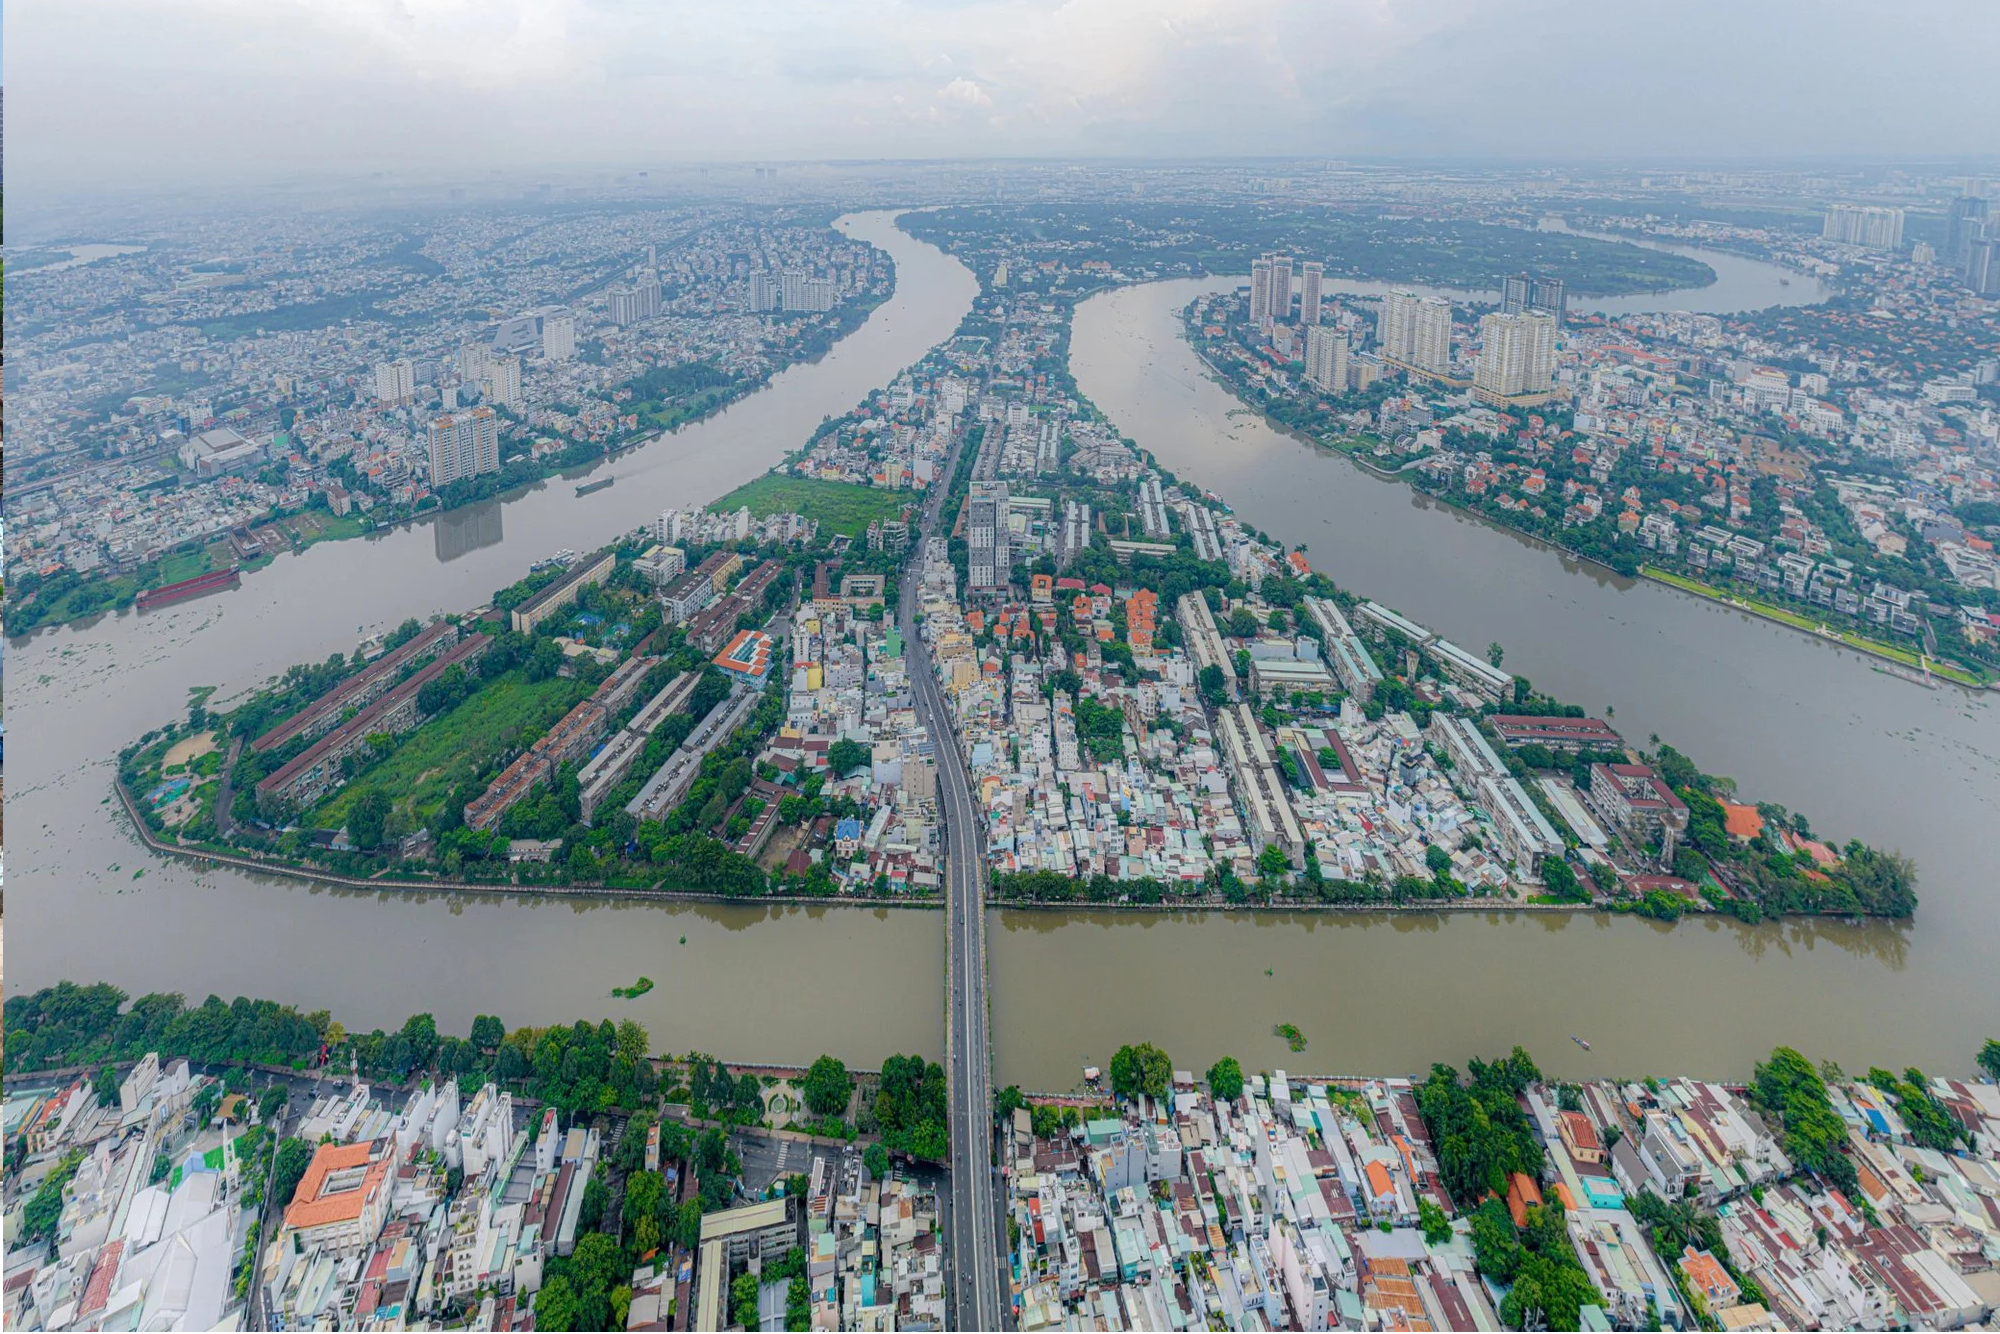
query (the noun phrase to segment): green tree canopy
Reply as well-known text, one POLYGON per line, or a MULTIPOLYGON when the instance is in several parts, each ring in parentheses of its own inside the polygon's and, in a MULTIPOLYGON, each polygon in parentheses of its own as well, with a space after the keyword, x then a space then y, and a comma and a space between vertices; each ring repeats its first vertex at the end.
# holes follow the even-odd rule
POLYGON ((1215 1100, 1231 1103, 1240 1097, 1245 1081, 1240 1064, 1236 1058, 1225 1056, 1210 1067, 1205 1076, 1215 1100))
POLYGON ((841 1116, 847 1109, 855 1083, 842 1061, 830 1055, 822 1055, 810 1067, 801 1081, 801 1091, 807 1107, 819 1117, 841 1116))
POLYGON ((1172 1075, 1171 1060, 1165 1052, 1151 1043, 1122 1045, 1114 1055, 1110 1067, 1113 1092, 1125 1097, 1135 1097, 1142 1093, 1155 1099, 1165 1097, 1171 1087, 1172 1075))

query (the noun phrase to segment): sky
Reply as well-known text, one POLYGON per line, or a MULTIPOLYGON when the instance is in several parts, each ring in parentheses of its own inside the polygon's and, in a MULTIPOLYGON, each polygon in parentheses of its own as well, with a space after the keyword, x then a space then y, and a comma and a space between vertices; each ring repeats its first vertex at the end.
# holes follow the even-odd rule
POLYGON ((9 0, 5 14, 7 164, 18 182, 46 187, 263 182, 359 172, 470 174, 517 168, 866 158, 1275 156, 1578 159, 1962 156, 2000 153, 1991 87, 2000 26, 1997 0, 1925 0, 1893 7, 1836 0, 861 0, 9 0))

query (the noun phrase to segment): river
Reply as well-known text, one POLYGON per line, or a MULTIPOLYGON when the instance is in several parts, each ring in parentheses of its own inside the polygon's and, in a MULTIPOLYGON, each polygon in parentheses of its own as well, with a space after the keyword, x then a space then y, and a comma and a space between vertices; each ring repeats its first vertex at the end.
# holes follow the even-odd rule
MULTIPOLYGON (((1160 1040, 1185 1067, 1231 1052, 1252 1067, 1394 1072, 1524 1043, 1553 1071, 1739 1073, 1778 1040, 1857 1066, 1874 1061, 1964 1070, 1979 1039, 2000 1027, 1991 975, 2000 929, 1987 850, 2000 793, 2000 724, 1991 701, 1891 681, 1855 656, 1653 585, 1634 585, 1447 510, 1266 428, 1211 381, 1178 335, 1178 310, 1205 282, 1115 290, 1081 307, 1071 351, 1078 382, 1124 429, 1182 475, 1214 487, 1259 527, 1309 546, 1317 567, 1469 644, 1504 641, 1510 665, 1560 694, 1602 707, 1635 738, 1656 730, 1755 793, 1805 809, 1821 828, 1903 848, 1921 859, 1924 903, 1914 926, 1680 924, 1531 915, 995 914, 990 957, 999 1080, 1062 1089, 1124 1041, 1160 1040), (1297 1023, 1312 1045, 1294 1057, 1270 1031, 1297 1023)), ((323 544, 250 575, 237 591, 165 610, 47 631, 9 646, 15 759, 11 987, 107 978, 128 989, 265 996, 335 1012, 352 1026, 392 1025, 421 1008, 458 1033, 482 1010, 518 1025, 608 1015, 647 1023, 658 1048, 797 1062, 827 1050, 866 1066, 895 1051, 941 1051, 942 922, 933 912, 642 904, 559 904, 515 896, 379 895, 321 889, 150 857, 111 811, 108 790, 117 748, 183 710, 192 685, 239 693, 293 662, 352 648, 361 629, 476 602, 557 547, 587 548, 669 506, 706 501, 748 479, 955 329, 975 290, 966 269, 872 213, 841 222, 896 258, 897 293, 820 362, 792 368, 726 411, 610 464, 617 485, 579 499, 568 481, 371 540, 323 544), (643 974, 657 986, 635 1002, 608 997, 643 974)))
MULTIPOLYGON (((1504 644, 1507 667, 1593 710, 1615 707, 1615 725, 1640 744, 1656 732, 1755 796, 1806 811, 1820 831, 1908 851, 1919 863, 1922 903, 1913 925, 1691 921, 1671 928, 1635 919, 1531 914, 1364 916, 1001 913, 992 948, 998 1060, 1008 1079, 1066 1088, 1121 1041, 1160 1040, 1184 1069, 1233 1053, 1249 1067, 1345 1072, 1409 1071, 1523 1044, 1553 1072, 1741 1076, 1778 1042, 1861 1069, 1872 1063, 1966 1072, 1982 1038, 2000 1035, 2000 896, 1994 871, 1994 832, 2000 829, 2000 700, 1953 689, 1926 690, 1873 671, 1867 658, 1660 586, 1624 579, 1452 510, 1271 428, 1213 379, 1180 335, 1179 312, 1195 294, 1234 284, 1228 279, 1168 282, 1102 293, 1079 307, 1070 348, 1080 390, 1175 473, 1224 495, 1247 522, 1307 549, 1315 568, 1467 645, 1504 644), (1294 1056, 1271 1029, 1289 1021, 1311 1042, 1294 1056)), ((1725 308, 1735 293, 1709 289, 1725 308)))
POLYGON ((885 248, 898 265, 895 295, 819 361, 792 367, 721 413, 606 464, 617 484, 582 498, 561 478, 517 496, 367 539, 321 544, 246 576, 240 589, 180 606, 46 631, 10 645, 7 704, 13 744, 9 987, 28 990, 62 979, 111 980, 134 994, 157 989, 267 997, 333 1011, 351 1026, 392 1025, 425 1008, 449 1031, 464 1032, 475 1012, 493 1011, 512 1024, 630 1016, 648 1025, 658 1047, 772 1061, 809 1061, 825 1050, 866 1066, 898 1051, 942 1052, 942 926, 935 912, 551 903, 530 898, 372 895, 311 888, 292 882, 150 857, 113 812, 108 795, 118 748, 185 710, 190 687, 213 684, 224 701, 293 663, 353 649, 362 630, 480 602, 558 548, 589 549, 671 507, 705 503, 756 475, 955 330, 977 289, 970 271, 875 213, 841 219, 844 231, 885 248), (644 974, 657 986, 638 1001, 608 997, 644 974))

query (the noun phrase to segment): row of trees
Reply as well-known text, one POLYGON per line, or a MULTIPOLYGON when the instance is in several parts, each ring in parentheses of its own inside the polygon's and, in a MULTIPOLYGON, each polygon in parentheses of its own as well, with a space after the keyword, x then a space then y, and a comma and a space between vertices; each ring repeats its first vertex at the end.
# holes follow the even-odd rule
POLYGON ((430 1013, 412 1015, 398 1030, 351 1033, 325 1010, 308 1013, 272 1001, 241 998, 227 1004, 214 995, 190 1009, 180 993, 151 993, 126 1004, 126 993, 106 982, 85 986, 66 981, 35 992, 8 996, 5 1005, 5 1059, 8 1072, 132 1061, 150 1052, 200 1063, 308 1066, 324 1051, 331 1065, 353 1064, 371 1080, 399 1083, 430 1075, 459 1082, 468 1091, 488 1081, 513 1087, 559 1109, 565 1114, 645 1106, 657 1092, 658 1078, 648 1058, 649 1038, 644 1027, 630 1020, 507 1030, 496 1016, 478 1016, 466 1038, 440 1033, 430 1013))

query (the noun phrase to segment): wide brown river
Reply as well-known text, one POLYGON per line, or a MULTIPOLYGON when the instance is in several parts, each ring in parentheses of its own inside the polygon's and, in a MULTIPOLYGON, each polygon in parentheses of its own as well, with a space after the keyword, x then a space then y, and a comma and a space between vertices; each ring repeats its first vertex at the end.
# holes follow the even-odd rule
MULTIPOLYGON (((1903 848, 1919 858, 1924 904, 1913 927, 1656 925, 1605 918, 998 913, 990 941, 999 1080, 1062 1089, 1121 1042, 1150 1038, 1196 1069, 1229 1052, 1251 1067, 1392 1073, 1524 1043, 1552 1070, 1738 1074, 1777 1041, 1843 1061, 1966 1070, 1980 1038, 2000 1032, 2000 899, 1989 852, 2000 824, 2000 718, 1991 699, 1917 688, 1872 672, 1864 660, 1657 587, 1632 585, 1426 502, 1262 426, 1211 380, 1178 337, 1177 311, 1200 285, 1171 283, 1107 293, 1080 309, 1071 358, 1084 392, 1179 474, 1215 488, 1260 528, 1308 546, 1317 567, 1467 643, 1504 642, 1510 666, 1560 694, 1603 707, 1635 738, 1657 731, 1751 793, 1808 811, 1819 829, 1903 848), (1295 1057, 1270 1032, 1281 1021, 1299 1025, 1311 1046, 1295 1057)), ((9 988, 105 978, 127 988, 273 997, 374 1026, 426 1009, 457 1032, 481 1011, 520 1025, 608 1014, 646 1022, 660 1048, 796 1062, 830 1050, 857 1064, 942 1047, 942 919, 932 912, 547 903, 528 898, 356 894, 161 861, 145 853, 108 806, 117 748, 184 709, 189 687, 215 684, 227 699, 293 662, 352 648, 360 629, 476 602, 557 547, 585 548, 670 506, 706 501, 749 478, 951 332, 975 292, 958 263, 868 214, 845 224, 895 256, 897 295, 818 364, 796 367, 722 414, 611 464, 616 486, 579 499, 568 482, 371 541, 326 544, 247 577, 241 590, 185 606, 44 633, 9 647, 7 708, 13 741, 9 988), (657 986, 636 1002, 608 996, 643 974, 657 986)))
POLYGON ((218 685, 223 701, 293 663, 353 649, 362 627, 392 626, 409 616, 476 605, 557 548, 589 549, 671 507, 704 503, 752 478, 953 331, 977 289, 964 267, 873 213, 845 220, 851 234, 884 247, 898 264, 896 294, 818 363, 797 365, 727 410, 608 464, 616 485, 580 498, 569 480, 372 539, 322 544, 246 577, 238 590, 149 614, 126 613, 79 628, 48 631, 9 647, 7 708, 15 750, 10 782, 8 988, 29 990, 63 978, 112 981, 129 991, 180 989, 196 1004, 207 995, 267 997, 332 1011, 351 1027, 395 1024, 423 1009, 462 1034, 475 1013, 495 1012, 511 1025, 626 1016, 645 1022, 662 1050, 700 1049, 735 1058, 806 1062, 827 1050, 864 1065, 900 1051, 942 1052, 943 919, 933 912, 636 904, 577 906, 522 897, 360 895, 151 857, 108 803, 117 750, 148 729, 185 712, 190 686, 218 685), (608 993, 645 975, 657 986, 640 1000, 613 1000, 608 993))

